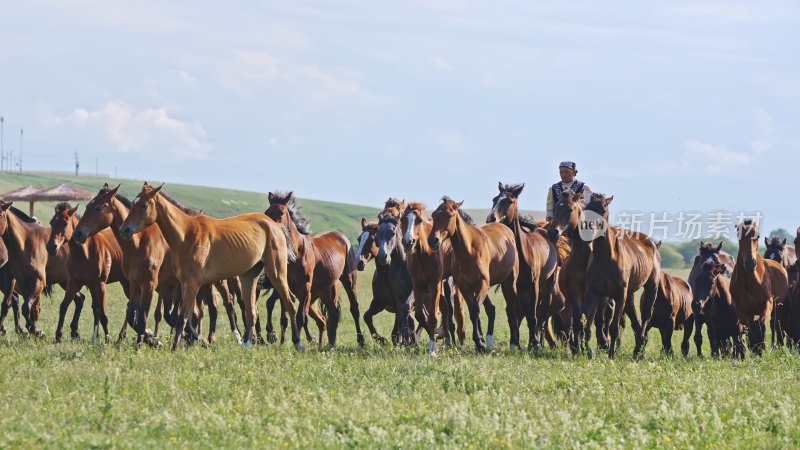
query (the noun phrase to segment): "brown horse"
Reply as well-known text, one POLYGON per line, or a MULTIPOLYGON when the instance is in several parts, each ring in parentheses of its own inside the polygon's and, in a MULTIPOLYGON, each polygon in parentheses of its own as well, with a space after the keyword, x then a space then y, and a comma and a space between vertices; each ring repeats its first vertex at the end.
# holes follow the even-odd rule
MULTIPOLYGON (((439 249, 445 240, 449 239, 453 250, 453 278, 469 308, 470 318, 473 325, 473 340, 478 351, 486 351, 494 347, 494 313, 489 315, 486 339, 484 340, 479 317, 480 307, 488 297, 489 287, 500 284, 507 303, 515 304, 517 298, 516 285, 519 267, 514 236, 509 228, 498 223, 485 224, 479 227, 468 223, 459 212, 463 202, 457 203, 445 199, 432 214, 433 227, 428 238, 428 245, 434 250, 439 249)), ((517 323, 516 308, 508 308, 509 323, 517 323)), ((511 346, 519 343, 518 336, 512 336, 511 346)))
MULTIPOLYGON (((684 333, 681 345, 681 351, 684 357, 688 355, 691 337, 695 320, 692 308, 693 295, 688 283, 680 278, 674 277, 666 273, 662 273, 658 288, 658 292, 654 304, 650 305, 645 303, 646 297, 642 296, 640 300, 640 311, 652 310, 651 318, 644 331, 645 337, 651 328, 657 328, 660 332, 664 353, 668 356, 672 355, 672 337, 673 331, 683 328, 684 333)), ((656 245, 660 248, 660 242, 656 245)))
MULTIPOLYGON (((175 330, 184 330, 189 314, 195 310, 198 291, 203 284, 240 275, 243 296, 247 305, 245 317, 245 345, 249 347, 253 344, 255 318, 258 314, 255 301, 255 285, 262 268, 281 297, 282 306, 289 312, 293 341, 297 350, 304 350, 304 345, 300 341, 295 315, 294 298, 287 284, 287 263, 294 259, 293 244, 287 231, 263 214, 254 213, 221 220, 202 215, 190 216, 158 194, 162 187, 154 188, 145 182, 142 190, 132 203, 132 208, 120 229, 121 236, 128 239, 154 223, 158 224, 172 252, 172 266, 181 284, 181 298, 175 330)), ((182 334, 176 331, 172 351, 177 350, 182 334)))
MULTIPOLYGON (((772 260, 764 259, 758 254, 759 226, 748 219, 735 226, 739 235, 739 248, 730 283, 730 290, 738 317, 741 324, 748 329, 748 343, 750 350, 760 356, 764 348, 764 340, 767 321, 771 319, 775 305, 781 303, 788 298, 788 280, 786 271, 780 264, 772 260)), ((781 323, 777 322, 776 333, 782 337, 781 323)))
MULTIPOLYGON (((65 247, 54 256, 49 256, 45 246, 51 230, 11 205, 0 201, 0 234, 9 253, 8 267, 14 279, 14 288, 22 298, 22 314, 26 320, 26 327, 29 332, 38 336, 45 335, 37 326, 41 305, 40 300, 41 292, 49 292, 48 285, 59 284, 65 288, 68 277, 66 266, 68 251, 65 247)), ((83 304, 84 296, 79 292, 76 296, 76 315, 83 304)), ((26 334, 20 325, 18 316, 15 312, 15 329, 20 334, 26 334)), ((77 316, 73 318, 74 329, 77 329, 77 316)), ((0 317, 1 322, 4 317, 0 317)))
MULTIPOLYGON (((58 326, 55 335, 55 342, 59 343, 62 339, 64 320, 70 303, 83 286, 87 286, 92 297, 92 307, 94 314, 94 328, 92 341, 99 340, 99 326, 103 327, 105 340, 109 341, 108 320, 106 309, 106 284, 118 282, 122 284, 126 297, 130 298, 129 285, 122 269, 122 250, 110 230, 105 230, 93 236, 83 246, 72 239, 74 230, 81 216, 76 213, 79 206, 71 207, 66 201, 56 205, 54 215, 50 222, 51 227, 46 249, 51 256, 56 256, 65 243, 69 249, 66 265, 68 276, 64 297, 60 306, 58 326)), ((71 329, 72 338, 79 337, 77 327, 71 329)), ((77 306, 76 313, 80 314, 77 306)), ((72 324, 77 326, 76 320, 72 324)))
MULTIPOLYGON (((437 313, 443 294, 443 287, 452 273, 452 264, 453 252, 448 240, 437 250, 433 250, 428 244, 428 238, 432 229, 432 223, 424 217, 425 204, 411 202, 406 207, 400 220, 403 246, 407 256, 407 264, 413 283, 414 308, 417 319, 425 328, 429 336, 428 352, 434 355, 436 347, 436 337, 437 313)), ((454 309, 458 332, 458 340, 462 346, 465 340, 461 295, 454 286, 452 302, 449 298, 443 303, 443 328, 446 345, 455 340, 450 333, 451 328, 450 319, 454 316, 450 309, 454 309)))
MULTIPOLYGON (((548 227, 547 234, 550 242, 558 242, 565 237, 571 242, 571 251, 562 263, 558 278, 558 288, 565 298, 565 304, 562 316, 562 328, 568 336, 571 350, 576 353, 581 351, 582 343, 580 337, 582 332, 581 317, 584 296, 586 291, 586 273, 592 251, 591 241, 582 237, 582 230, 586 230, 587 223, 580 200, 584 197, 582 192, 576 193, 568 189, 562 192, 553 209, 553 217, 548 227)), ((602 348, 608 348, 608 339, 607 335, 610 319, 610 310, 608 298, 602 300, 596 317, 597 337, 598 345, 602 348)))
POLYGON ((2 239, 0 239, 0 291, 3 295, 2 305, 0 303, 0 335, 6 335, 6 330, 3 325, 3 321, 8 312, 8 308, 12 308, 15 318, 15 323, 19 323, 19 303, 18 296, 14 291, 15 282, 12 274, 10 268, 6 265, 8 261, 8 252, 2 239))
POLYGON ((565 238, 559 239, 554 243, 549 240, 542 224, 538 224, 530 220, 524 220, 519 216, 518 199, 524 188, 524 184, 505 185, 498 183, 499 194, 493 198, 493 206, 487 218, 487 223, 498 222, 510 228, 514 235, 519 264, 519 274, 516 285, 517 297, 516 305, 517 309, 512 315, 508 310, 512 305, 507 304, 507 313, 511 329, 512 345, 519 345, 519 330, 522 318, 527 316, 529 331, 529 348, 541 347, 541 333, 543 329, 547 330, 547 336, 552 348, 557 344, 546 324, 551 317, 560 313, 565 308, 563 303, 553 301, 561 298, 552 296, 553 285, 557 282, 555 275, 557 266, 564 261, 569 252, 569 247, 565 238), (515 323, 511 322, 513 316, 515 323))
MULTIPOLYGON (((180 285, 171 264, 171 251, 158 226, 154 225, 147 227, 130 239, 124 239, 120 234, 120 227, 128 214, 131 202, 118 192, 119 188, 109 189, 107 183, 90 202, 75 228, 73 239, 81 245, 96 234, 111 232, 123 252, 122 270, 130 285, 131 300, 128 305, 125 324, 118 339, 123 340, 125 333, 125 326, 129 324, 137 333, 137 346, 144 340, 151 345, 157 345, 158 329, 162 314, 161 309, 166 304, 167 311, 178 295, 180 285), (154 334, 150 335, 145 329, 153 296, 157 291, 161 300, 155 309, 156 323, 154 334)), ((215 282, 224 302, 235 338, 241 344, 241 338, 236 323, 236 319, 227 288, 222 282, 215 282)), ((209 306, 211 321, 208 341, 215 342, 216 305, 209 285, 200 290, 200 296, 209 306)))
MULTIPOLYGON (((633 356, 638 356, 645 341, 645 332, 652 313, 652 308, 641 311, 642 321, 640 325, 635 309, 634 296, 639 289, 644 288, 642 304, 654 305, 661 276, 661 257, 656 243, 647 235, 607 225, 607 218, 592 228, 593 247, 587 270, 587 290, 584 298, 583 313, 586 317, 585 334, 589 358, 593 355, 588 346, 588 340, 595 312, 600 301, 604 296, 612 299, 615 305, 613 318, 610 325, 610 334, 609 357, 614 358, 622 312, 628 313, 635 336, 636 342, 633 356)), ((609 215, 608 206, 614 198, 595 193, 586 208, 605 218, 609 215)))
MULTIPOLYGON (((349 299, 350 311, 355 323, 358 345, 363 346, 365 342, 361 329, 359 308, 355 289, 357 280, 357 261, 355 252, 347 238, 341 232, 331 231, 310 236, 308 219, 302 215, 292 193, 270 192, 268 198, 270 206, 264 213, 276 222, 289 230, 297 258, 288 265, 288 280, 290 288, 299 300, 298 326, 306 323, 310 305, 316 298, 320 298, 326 307, 327 313, 328 339, 331 346, 336 344, 336 334, 340 317, 338 296, 341 283, 349 299)), ((323 345, 322 332, 318 344, 323 345)))
MULTIPOLYGON (((733 357, 744 357, 744 346, 741 338, 743 330, 736 313, 729 287, 729 277, 725 265, 706 259, 697 275, 695 281, 693 308, 697 317, 696 321, 701 319, 708 324, 707 331, 712 356, 719 356, 720 352, 727 356, 730 340, 733 340, 733 357)), ((698 357, 702 355, 698 351, 698 357)))
POLYGON ((730 279, 735 263, 734 257, 728 253, 722 250, 723 242, 720 242, 718 246, 714 247, 712 243, 705 243, 701 241, 698 250, 698 255, 695 256, 692 268, 688 278, 688 282, 693 292, 695 299, 692 304, 693 310, 695 317, 695 325, 694 340, 698 356, 702 356, 702 328, 704 324, 708 324, 707 320, 711 316, 707 314, 701 314, 699 308, 698 298, 695 294, 696 290, 696 280, 702 269, 705 262, 709 261, 720 266, 721 271, 721 275, 730 279))
POLYGON ((774 236, 771 238, 764 237, 765 249, 763 257, 778 262, 788 271, 789 268, 796 263, 797 259, 795 247, 791 245, 787 245, 787 239, 785 238, 781 240, 780 237, 774 236))

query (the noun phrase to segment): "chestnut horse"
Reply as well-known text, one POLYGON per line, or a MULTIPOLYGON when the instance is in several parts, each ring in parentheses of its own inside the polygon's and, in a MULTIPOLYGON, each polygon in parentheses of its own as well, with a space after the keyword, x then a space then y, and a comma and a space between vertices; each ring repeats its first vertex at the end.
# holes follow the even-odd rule
POLYGON ((720 352, 727 356, 731 340, 733 340, 733 357, 744 357, 744 347, 741 337, 743 331, 736 313, 729 287, 730 279, 725 265, 711 260, 705 260, 697 274, 693 291, 693 310, 698 320, 702 319, 708 325, 707 331, 712 357, 719 356, 720 352))
MULTIPOLYGON (((289 261, 294 260, 293 245, 289 232, 263 214, 254 213, 221 220, 202 215, 190 216, 158 194, 163 186, 155 188, 145 183, 142 190, 132 203, 131 211, 120 228, 120 236, 128 239, 154 223, 158 224, 172 252, 172 266, 181 284, 181 298, 175 330, 184 330, 189 314, 195 310, 198 291, 203 284, 240 275, 245 303, 245 345, 249 347, 253 344, 255 318, 258 314, 255 299, 255 285, 262 268, 280 295, 283 307, 289 312, 293 341, 297 350, 303 350, 305 346, 300 342, 295 315, 294 298, 287 284, 287 266, 289 261)), ((176 331, 172 351, 177 350, 182 333, 176 331)))
MULTIPOLYGON (((750 350, 760 356, 764 348, 764 340, 767 321, 771 319, 776 304, 781 303, 787 299, 788 291, 788 280, 786 271, 780 263, 764 258, 758 254, 759 226, 751 220, 747 219, 736 226, 739 237, 739 248, 730 283, 730 290, 738 317, 741 324, 748 329, 748 343, 750 350)), ((779 321, 773 334, 777 333, 779 342, 782 342, 781 322, 779 321)))
MULTIPOLYGON (((269 192, 268 197, 270 206, 264 213, 282 226, 288 229, 295 247, 296 260, 289 263, 287 276, 290 288, 299 300, 299 304, 297 321, 299 326, 306 325, 310 305, 317 297, 321 299, 327 310, 328 339, 331 346, 335 346, 338 325, 340 318, 339 296, 340 282, 348 297, 351 314, 355 322, 357 342, 362 347, 365 343, 360 324, 360 313, 355 289, 357 280, 356 255, 349 241, 342 233, 335 231, 325 232, 310 236, 308 219, 302 215, 292 192, 285 193, 279 192, 275 193, 269 192)), ((323 345, 322 330, 326 324, 322 321, 322 326, 320 330, 319 345, 323 345)))
MULTIPOLYGON (((591 327, 598 304, 603 297, 608 297, 614 301, 614 313, 610 326, 610 334, 609 357, 614 359, 620 323, 623 311, 629 315, 636 342, 633 356, 638 356, 644 343, 646 330, 652 314, 652 308, 641 311, 642 321, 640 325, 635 309, 634 296, 639 289, 645 288, 641 301, 643 305, 654 305, 661 276, 661 257, 656 243, 647 235, 607 225, 607 218, 604 222, 592 228, 592 252, 587 269, 587 290, 584 297, 583 312, 587 319, 585 323, 585 332, 588 356, 592 357, 592 351, 587 347, 591 327)), ((605 218, 609 216, 608 207, 614 196, 606 198, 603 194, 593 193, 587 209, 605 218)))
MULTIPOLYGON (((432 223, 424 217, 425 205, 421 203, 408 203, 400 220, 403 246, 406 253, 408 269, 412 279, 415 315, 418 321, 423 324, 429 336, 428 352, 435 354, 436 338, 437 312, 443 296, 443 286, 449 283, 448 279, 452 276, 452 249, 448 240, 437 251, 430 248, 427 241, 432 228, 432 223)), ((455 318, 458 325, 458 341, 463 346, 465 339, 461 296, 456 287, 452 287, 453 297, 445 297, 442 310, 443 321, 442 328, 447 345, 456 342, 456 337, 450 332, 453 328, 450 322, 455 313, 455 318)))
MULTIPOLYGON (((9 254, 9 260, 6 266, 10 271, 15 283, 14 289, 22 298, 22 314, 26 320, 26 327, 29 332, 41 337, 45 334, 37 326, 41 306, 40 297, 43 292, 49 295, 49 285, 58 284, 65 288, 68 277, 66 266, 68 250, 65 246, 56 256, 49 256, 45 246, 50 233, 49 227, 45 227, 21 211, 11 206, 13 202, 7 203, 0 201, 0 234, 9 254)), ((73 320, 73 329, 77 329, 77 319, 84 300, 83 293, 78 293, 75 298, 76 304, 76 315, 73 320)), ((15 329, 20 334, 25 334, 15 313, 15 329)))
MULTIPOLYGON (((159 323, 162 317, 162 306, 168 310, 179 293, 179 283, 171 264, 171 251, 158 226, 154 225, 147 227, 130 239, 124 239, 120 234, 120 227, 128 214, 131 202, 118 192, 119 186, 111 190, 106 183, 87 206, 84 215, 79 221, 73 234, 73 239, 81 245, 96 234, 107 233, 101 230, 109 229, 123 252, 122 270, 130 285, 131 300, 128 305, 125 323, 119 337, 120 341, 125 337, 125 326, 129 324, 137 334, 137 345, 144 341, 151 345, 157 345, 159 323), (154 333, 150 336, 146 331, 146 324, 154 293, 158 293, 161 300, 157 305, 155 313, 156 324, 154 333)), ((237 342, 241 343, 241 338, 236 323, 236 318, 227 288, 220 282, 215 282, 223 298, 234 335, 237 342)), ((201 289, 201 298, 208 304, 210 311, 210 321, 209 342, 215 342, 216 306, 209 286, 201 289)), ((169 312, 167 312, 168 322, 172 322, 169 312)))
MULTIPOLYGON (((464 202, 456 203, 446 197, 432 215, 433 226, 428 239, 428 245, 434 250, 438 250, 446 240, 450 240, 453 251, 453 278, 468 306, 473 328, 473 340, 478 351, 486 351, 494 348, 494 306, 487 308, 488 322, 486 338, 484 341, 479 314, 481 305, 486 301, 491 286, 500 284, 507 303, 516 305, 517 296, 516 287, 519 265, 513 232, 507 227, 498 223, 485 224, 479 227, 471 224, 462 217, 460 208, 464 202)), ((509 323, 517 323, 516 308, 506 308, 509 315, 509 323)), ((518 333, 511 336, 511 347, 520 346, 518 333)))
POLYGON ((499 194, 493 198, 493 206, 487 218, 487 223, 498 222, 510 228, 514 235, 519 264, 519 274, 517 279, 516 288, 518 298, 516 302, 517 310, 512 314, 508 314, 508 310, 513 304, 507 304, 507 312, 512 335, 516 341, 511 344, 519 345, 519 330, 522 318, 527 317, 529 332, 529 348, 541 347, 541 332, 544 327, 550 344, 553 348, 556 344, 547 324, 551 317, 562 312, 565 305, 557 301, 562 297, 552 297, 553 285, 558 282, 555 276, 557 266, 563 262, 569 253, 569 247, 565 238, 559 239, 554 243, 549 241, 545 230, 540 225, 527 219, 525 228, 519 214, 518 199, 524 188, 524 184, 508 185, 498 182, 499 194), (515 323, 510 322, 513 316, 515 323))
MULTIPOLYGON (((99 326, 103 327, 105 341, 109 341, 108 318, 106 310, 106 284, 120 282, 126 296, 130 299, 129 285, 122 269, 122 250, 110 230, 104 230, 88 239, 84 246, 72 239, 74 230, 80 218, 77 212, 78 206, 73 207, 65 201, 56 205, 54 215, 50 222, 50 234, 45 248, 51 256, 56 256, 65 243, 69 249, 66 265, 68 276, 63 299, 60 306, 58 324, 55 335, 55 342, 59 343, 62 339, 64 320, 70 303, 83 286, 88 286, 92 299, 92 308, 94 315, 94 328, 92 342, 99 340, 99 326)), ((71 332, 73 338, 79 338, 76 321, 73 321, 71 332)), ((76 306, 76 314, 80 314, 80 309, 76 306)))
MULTIPOLYGON (((658 292, 654 304, 650 305, 645 303, 645 295, 640 300, 640 311, 652 310, 652 316, 644 331, 645 337, 651 328, 657 328, 660 332, 664 353, 668 356, 672 355, 672 338, 673 330, 679 330, 683 328, 684 332, 681 344, 681 351, 684 357, 688 355, 690 345, 689 341, 691 337, 695 320, 692 308, 693 297, 691 288, 687 282, 677 277, 672 276, 663 272, 658 287, 658 292)), ((660 242, 656 245, 660 248, 660 242)))

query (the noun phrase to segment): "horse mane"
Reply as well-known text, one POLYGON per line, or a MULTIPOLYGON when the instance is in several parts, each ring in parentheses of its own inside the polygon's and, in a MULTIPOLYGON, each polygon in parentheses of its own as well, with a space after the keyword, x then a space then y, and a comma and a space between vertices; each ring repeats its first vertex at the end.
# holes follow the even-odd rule
POLYGON ((548 222, 543 222, 537 221, 530 215, 518 215, 520 226, 521 226, 530 230, 535 230, 539 228, 544 228, 548 222))
POLYGON ((379 214, 378 219, 378 224, 389 223, 391 223, 397 225, 399 222, 399 217, 387 211, 388 212, 383 212, 379 214))
POLYGON ((388 208, 398 207, 401 205, 401 201, 400 201, 395 198, 390 198, 386 201, 384 209, 390 209, 388 208))
POLYGON ((782 246, 783 242, 783 241, 780 236, 779 236, 774 235, 769 238, 768 245, 771 246, 782 246))
POLYGON ((159 193, 163 198, 186 214, 190 216, 197 216, 203 213, 200 211, 196 210, 186 207, 165 193, 160 191, 159 193))
POLYGON ((290 218, 300 234, 306 235, 310 235, 310 220, 305 216, 302 213, 299 205, 297 205, 294 195, 290 197, 290 193, 279 191, 273 191, 273 203, 278 203, 282 204, 287 208, 290 218))
POLYGON ((123 205, 129 209, 132 207, 131 201, 126 197, 119 193, 115 195, 115 198, 119 200, 123 205))
POLYGON ((409 202, 405 207, 411 210, 418 210, 421 212, 425 211, 427 208, 425 204, 421 202, 409 202))
MULTIPOLYGON (((601 203, 605 199, 605 195, 601 193, 592 193, 590 200, 587 204, 587 209, 592 205, 599 203, 601 203)), ((570 190, 566 190, 561 194, 564 195, 564 193, 568 191, 573 192, 570 190)))
POLYGON ((10 209, 14 214, 16 216, 22 220, 23 222, 30 223, 36 223, 37 221, 26 214, 20 210, 13 206, 11 206, 10 209))
POLYGON ((569 239, 563 233, 555 244, 558 254, 558 265, 561 266, 569 255, 571 251, 571 248, 569 244, 569 239))
POLYGON ((524 187, 524 183, 517 183, 515 184, 506 184, 505 183, 503 191, 510 192, 515 191, 523 187, 524 187))
MULTIPOLYGON (((65 211, 72 209, 71 203, 64 201, 59 203, 55 206, 55 210, 56 214, 59 214, 65 211)), ((79 219, 81 218, 81 214, 76 212, 75 217, 79 219)))
MULTIPOLYGON (((460 216, 466 223, 470 225, 474 225, 474 221, 473 220, 463 209, 459 208, 458 212, 460 216)), ((446 195, 444 195, 441 199, 442 202, 447 204, 452 203, 456 203, 456 202, 452 200, 452 198, 446 195)))

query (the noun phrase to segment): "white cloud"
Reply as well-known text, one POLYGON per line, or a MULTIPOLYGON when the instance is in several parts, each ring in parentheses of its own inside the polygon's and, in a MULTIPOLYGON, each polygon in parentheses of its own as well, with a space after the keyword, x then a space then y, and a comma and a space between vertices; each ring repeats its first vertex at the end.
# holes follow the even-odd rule
POLYGON ((443 70, 452 70, 453 68, 444 58, 436 56, 437 57, 432 57, 431 60, 432 64, 437 68, 443 70))
POLYGON ((160 158, 168 156, 178 159, 205 159, 213 146, 207 139, 207 133, 199 123, 183 121, 170 116, 165 108, 153 108, 139 109, 120 101, 109 102, 101 109, 90 111, 79 107, 68 115, 63 117, 49 113, 44 116, 44 123, 51 126, 70 126, 96 133, 104 140, 110 141, 116 151, 124 153, 135 153, 141 156, 160 158))
POLYGON ((747 153, 733 151, 723 145, 716 145, 690 140, 685 143, 685 151, 686 162, 694 166, 698 166, 705 169, 706 172, 714 174, 720 172, 725 168, 750 164, 751 158, 747 153))

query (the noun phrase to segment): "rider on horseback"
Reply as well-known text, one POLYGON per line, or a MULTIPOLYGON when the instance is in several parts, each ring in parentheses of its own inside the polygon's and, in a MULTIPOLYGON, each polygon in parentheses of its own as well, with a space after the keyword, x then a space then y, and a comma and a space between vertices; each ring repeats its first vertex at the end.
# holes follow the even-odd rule
POLYGON ((548 192, 546 207, 546 216, 547 220, 551 220, 553 215, 553 208, 555 201, 559 198, 562 191, 569 189, 576 193, 582 192, 585 196, 582 200, 583 206, 590 200, 592 193, 591 189, 585 183, 578 181, 575 177, 578 172, 575 163, 570 161, 564 161, 559 164, 559 170, 561 181, 552 185, 548 192))

